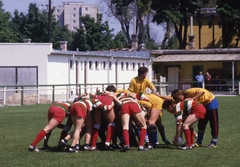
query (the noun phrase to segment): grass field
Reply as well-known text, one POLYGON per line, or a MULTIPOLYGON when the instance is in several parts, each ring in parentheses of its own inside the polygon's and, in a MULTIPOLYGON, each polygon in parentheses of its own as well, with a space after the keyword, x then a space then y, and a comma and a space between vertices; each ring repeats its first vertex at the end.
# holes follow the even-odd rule
MULTIPOLYGON (((239 167, 240 165, 240 116, 240 96, 235 97, 216 97, 219 101, 219 121, 220 127, 218 148, 214 149, 208 149, 203 147, 190 150, 179 150, 174 146, 165 146, 161 140, 159 147, 153 150, 140 152, 133 146, 130 151, 124 153, 117 151, 97 151, 93 152, 81 151, 77 154, 72 154, 64 152, 60 152, 54 149, 37 153, 28 151, 28 145, 32 142, 36 135, 47 123, 47 110, 50 105, 37 105, 29 106, 7 107, 0 108, 0 167, 15 167, 19 166, 24 167, 32 166, 36 167, 43 166, 49 166, 53 167, 58 166, 90 166, 100 166, 104 167, 109 166, 140 167, 138 166, 151 167, 159 166, 164 167, 188 167, 210 167, 214 166, 221 167, 239 167)), ((175 131, 175 121, 173 116, 165 111, 164 110, 163 121, 167 137, 170 141, 173 136, 175 131)), ((49 146, 56 147, 60 133, 60 129, 55 129, 49 141, 49 146)), ((211 138, 209 124, 204 138, 203 145, 207 145, 211 138)), ((42 140, 38 145, 38 147, 42 147, 42 140)), ((82 140, 80 144, 84 144, 82 140)))

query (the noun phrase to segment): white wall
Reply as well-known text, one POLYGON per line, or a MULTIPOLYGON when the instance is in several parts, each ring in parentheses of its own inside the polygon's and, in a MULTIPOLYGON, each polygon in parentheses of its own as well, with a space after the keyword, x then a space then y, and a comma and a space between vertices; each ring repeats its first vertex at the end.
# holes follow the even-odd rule
MULTIPOLYGON (((87 92, 96 92, 96 87, 101 88, 102 84, 114 83, 129 83, 131 79, 137 75, 137 70, 139 67, 144 65, 148 67, 149 60, 145 58, 136 58, 129 52, 130 57, 129 58, 122 56, 110 56, 104 53, 99 56, 91 52, 84 53, 78 54, 80 52, 70 51, 60 51, 52 50, 52 44, 48 43, 17 43, 13 44, 7 43, 2 43, 0 46, 1 53, 0 58, 0 66, 38 66, 38 85, 45 85, 78 84, 100 84, 87 89, 87 92), (73 61, 72 68, 70 68, 70 61, 73 61), (98 62, 98 67, 96 68, 95 62, 98 62), (92 63, 92 67, 90 69, 90 62, 92 63), (111 62, 111 69, 109 66, 109 62, 111 62), (133 68, 133 63, 135 63, 135 68, 133 68), (103 67, 105 62, 105 68, 103 67), (128 62, 128 68, 126 67, 128 62)), ((54 92, 60 96, 55 96, 56 100, 61 99, 67 99, 72 98, 76 95, 78 91, 75 86, 67 87, 69 86, 63 86, 61 87, 56 87, 59 89, 54 92)), ((51 87, 45 87, 38 92, 44 95, 48 94, 48 95, 51 100, 52 91, 51 87)), ((149 76, 151 79, 151 72, 149 72, 149 76)), ((80 92, 85 92, 84 88, 80 92)))
POLYGON ((46 84, 47 82, 47 61, 48 61, 47 56, 51 53, 52 49, 52 44, 50 43, 0 43, 0 49, 1 53, 0 58, 0 66, 37 66, 38 68, 38 84, 46 84))

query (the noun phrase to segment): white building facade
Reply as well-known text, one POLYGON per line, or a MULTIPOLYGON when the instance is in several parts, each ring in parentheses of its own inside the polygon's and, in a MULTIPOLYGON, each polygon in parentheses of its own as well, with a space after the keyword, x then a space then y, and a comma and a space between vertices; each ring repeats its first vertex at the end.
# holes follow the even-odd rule
POLYGON ((45 85, 47 86, 35 86, 35 91, 29 91, 29 93, 38 93, 45 96, 52 96, 53 87, 55 87, 54 92, 55 95, 59 95, 59 100, 66 97, 70 99, 81 93, 95 92, 97 88, 102 89, 102 84, 110 84, 129 83, 131 79, 137 75, 137 69, 141 66, 145 66, 149 68, 149 73, 148 78, 152 81, 152 63, 150 60, 150 53, 147 51, 131 52, 127 51, 101 52, 84 52, 61 50, 52 50, 52 43, 1 43, 0 46, 1 51, 0 62, 0 99, 4 96, 3 93, 4 85, 19 85, 18 89, 11 92, 7 92, 5 96, 10 96, 13 92, 17 92, 21 90, 21 85, 25 85, 25 94, 27 92, 26 85, 31 85, 28 87, 30 90, 32 85, 45 85), (52 85, 51 88, 47 85, 52 85), (67 83, 69 86, 65 87, 67 83))
POLYGON ((95 18, 96 21, 98 10, 98 6, 93 4, 85 4, 82 2, 62 2, 63 4, 63 6, 58 6, 52 7, 55 9, 53 14, 58 22, 59 24, 59 26, 68 25, 69 30, 72 31, 76 31, 76 28, 78 28, 82 26, 82 21, 81 23, 80 17, 84 16, 89 15, 94 18, 95 18))

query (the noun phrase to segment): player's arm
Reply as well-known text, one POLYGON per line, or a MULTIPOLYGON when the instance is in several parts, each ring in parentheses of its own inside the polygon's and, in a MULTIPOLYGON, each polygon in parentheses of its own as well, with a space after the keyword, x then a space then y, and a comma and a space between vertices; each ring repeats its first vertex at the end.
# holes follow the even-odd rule
POLYGON ((196 99, 204 94, 204 92, 198 92, 197 95, 196 93, 194 97, 185 99, 186 100, 194 100, 192 101, 196 100, 196 99))
POLYGON ((178 138, 180 134, 182 128, 182 124, 176 124, 176 130, 174 139, 173 143, 176 144, 178 144, 178 138))

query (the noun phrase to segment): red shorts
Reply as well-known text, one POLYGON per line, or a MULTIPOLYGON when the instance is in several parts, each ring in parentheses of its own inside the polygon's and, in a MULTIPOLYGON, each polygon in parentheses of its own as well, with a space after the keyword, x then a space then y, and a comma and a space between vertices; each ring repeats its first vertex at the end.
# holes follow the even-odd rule
POLYGON ((130 114, 128 115, 135 113, 140 113, 141 111, 141 110, 138 105, 138 104, 131 102, 133 103, 126 103, 122 105, 120 110, 120 114, 130 114))
POLYGON ((112 97, 103 95, 100 95, 95 98, 97 99, 103 103, 103 104, 107 105, 111 105, 113 101, 112 97))
POLYGON ((84 119, 86 118, 87 114, 86 110, 82 107, 78 105, 73 105, 72 107, 71 105, 70 112, 70 116, 76 116, 80 117, 84 119))
POLYGON ((63 121, 66 116, 66 113, 64 109, 60 107, 56 106, 50 106, 49 110, 48 111, 48 120, 51 120, 53 118, 59 122, 60 123, 63 121))
POLYGON ((196 118, 203 119, 205 116, 206 112, 206 108, 202 105, 198 104, 200 105, 196 105, 194 108, 193 110, 192 108, 191 114, 195 114, 196 118))

